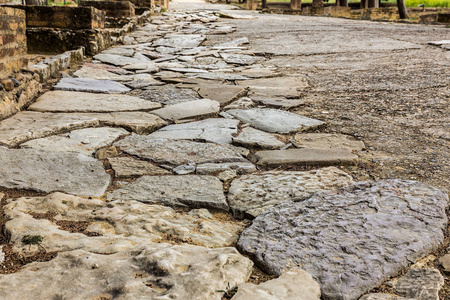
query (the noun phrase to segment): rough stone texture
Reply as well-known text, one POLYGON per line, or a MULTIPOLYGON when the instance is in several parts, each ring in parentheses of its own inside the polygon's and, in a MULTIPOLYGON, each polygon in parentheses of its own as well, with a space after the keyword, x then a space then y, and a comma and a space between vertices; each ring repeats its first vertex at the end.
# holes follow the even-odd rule
POLYGON ((27 265, 21 272, 10 275, 0 275, 0 297, 6 299, 116 299, 155 299, 159 298, 186 299, 198 300, 203 299, 220 300, 222 294, 216 291, 227 287, 227 283, 235 285, 245 282, 251 273, 252 262, 238 253, 235 248, 210 249, 196 246, 184 245, 151 244, 134 250, 110 255, 103 255, 90 253, 80 250, 60 254, 54 259, 48 262, 37 262, 27 265))
POLYGON ((222 172, 232 170, 236 171, 239 174, 244 174, 251 173, 256 171, 256 166, 249 162, 235 162, 233 163, 209 163, 201 164, 197 165, 196 169, 196 173, 199 174, 213 174, 222 172))
MULTIPOLYGON (((445 272, 450 272, 450 254, 446 254, 440 258, 439 259, 439 264, 443 267, 445 272)), ((1 200, 1 196, 0 198, 1 200)))
POLYGON ((182 124, 175 124, 164 127, 149 136, 156 138, 179 139, 196 140, 214 142, 220 144, 232 143, 232 135, 237 133, 239 121, 235 120, 219 118, 213 118, 204 120, 182 124))
POLYGON ((250 98, 246 97, 243 97, 239 99, 224 107, 224 110, 235 109, 249 109, 253 107, 254 107, 255 103, 250 98))
POLYGON ((324 122, 314 119, 309 118, 285 111, 281 111, 274 109, 266 109, 254 108, 246 110, 236 109, 228 110, 227 113, 244 122, 249 123, 253 126, 264 131, 275 133, 288 133, 298 131, 302 131, 316 128, 325 124, 324 122))
POLYGON ((110 54, 105 54, 101 53, 94 56, 94 59, 98 60, 105 63, 111 64, 117 66, 122 66, 135 64, 139 64, 148 63, 148 61, 144 61, 139 59, 134 58, 120 55, 110 54))
POLYGON ((238 85, 245 86, 251 89, 249 93, 250 97, 255 96, 262 97, 260 96, 269 97, 278 97, 297 98, 300 96, 300 92, 305 89, 308 85, 307 81, 301 77, 277 77, 275 78, 266 78, 247 80, 238 82, 238 85))
POLYGON ((21 241, 25 235, 41 235, 43 239, 41 245, 48 251, 68 251, 81 249, 87 251, 96 253, 109 254, 133 248, 136 244, 146 244, 150 242, 189 243, 213 248, 229 246, 236 243, 240 233, 244 228, 245 222, 233 222, 217 220, 205 209, 195 209, 186 214, 179 214, 171 208, 159 205, 151 205, 135 201, 124 201, 106 202, 100 199, 87 199, 60 193, 55 193, 42 197, 33 197, 10 200, 4 209, 8 219, 5 225, 5 230, 14 246, 12 251, 28 256, 40 251, 40 245, 24 245, 21 241), (87 227, 84 231, 68 231, 60 227, 61 222, 75 225, 79 223, 85 223, 87 227), (53 216, 51 220, 38 218, 45 214, 53 216))
POLYGON ((301 99, 289 99, 281 97, 274 97, 258 96, 256 95, 251 97, 254 101, 260 104, 262 104, 269 107, 277 108, 285 110, 288 110, 305 104, 305 101, 301 99))
POLYGON ((106 94, 96 94, 79 92, 61 91, 49 91, 38 98, 36 102, 29 107, 30 110, 44 112, 106 112, 129 111, 145 111, 160 108, 161 104, 141 99, 141 98, 126 95, 106 94))
POLYGON ((141 93, 140 92, 140 97, 145 98, 143 99, 149 100, 163 104, 168 105, 175 104, 192 101, 200 99, 197 93, 190 89, 186 89, 178 88, 173 85, 164 85, 166 86, 154 87, 150 87, 141 93))
POLYGON ((220 104, 216 101, 206 99, 202 99, 193 101, 170 105, 160 109, 154 110, 150 112, 164 119, 173 121, 211 115, 218 114, 220 109, 220 104))
POLYGON ((203 36, 195 34, 190 35, 186 34, 169 34, 171 35, 166 35, 164 38, 156 40, 153 44, 153 46, 162 46, 180 48, 194 48, 199 46, 205 39, 203 36))
POLYGON ((330 190, 340 188, 354 183, 351 177, 346 173, 334 167, 330 167, 315 170, 300 172, 296 171, 274 172, 266 172, 242 176, 231 183, 228 195, 228 201, 235 217, 240 218, 248 217, 253 219, 269 208, 279 203, 287 201, 292 201, 296 202, 301 201, 309 197, 314 193, 321 190, 330 190))
POLYGON ((266 300, 286 299, 309 300, 320 300, 321 293, 319 284, 312 278, 310 274, 302 270, 292 270, 294 271, 289 271, 279 277, 257 285, 250 283, 245 283, 238 286, 238 291, 232 299, 235 300, 247 300, 251 299, 266 300))
POLYGON ((86 78, 62 78, 54 87, 55 90, 72 91, 88 92, 95 93, 125 93, 131 90, 120 83, 114 81, 108 80, 98 80, 86 78))
POLYGON ((150 77, 151 78, 140 79, 136 79, 132 81, 126 82, 125 85, 133 89, 140 89, 145 88, 151 86, 159 86, 164 84, 163 82, 156 80, 150 77))
POLYGON ((125 152, 158 163, 167 163, 175 165, 182 165, 192 163, 200 164, 205 163, 245 162, 246 160, 239 154, 233 150, 224 146, 207 143, 201 143, 189 141, 183 141, 163 139, 156 139, 146 136, 132 135, 114 144, 125 152))
MULTIPOLYGON (((73 76, 75 77, 82 78, 86 78, 100 80, 126 81, 130 81, 137 76, 135 75, 127 75, 117 74, 112 72, 107 69, 90 67, 88 66, 83 66, 83 67, 75 72, 74 72, 73 76)), ((123 68, 121 72, 125 71, 123 68)))
POLYGON ((347 149, 316 149, 309 148, 305 149, 272 150, 259 151, 254 154, 254 159, 258 165, 266 166, 270 167, 299 165, 304 166, 325 166, 334 165, 353 164, 358 160, 358 156, 352 153, 347 149))
POLYGON ((274 135, 265 132, 249 127, 242 130, 237 137, 233 138, 233 143, 247 147, 255 147, 267 149, 278 149, 286 145, 277 139, 274 135))
POLYGON ((419 182, 398 180, 388 180, 375 182, 362 182, 334 191, 320 192, 301 202, 284 202, 268 210, 256 218, 250 227, 244 231, 237 245, 245 253, 255 258, 259 266, 270 273, 280 275, 291 268, 300 267, 310 273, 321 285, 323 299, 356 299, 365 292, 377 286, 413 261, 434 250, 442 244, 444 237, 443 232, 447 225, 447 217, 445 211, 449 204, 448 196, 440 190, 419 182))
POLYGON ((104 147, 112 143, 120 137, 131 134, 127 131, 120 128, 113 128, 103 127, 101 128, 89 128, 76 130, 66 134, 52 136, 45 138, 34 140, 21 144, 21 148, 30 148, 40 150, 64 152, 75 152, 89 156, 96 152, 99 148, 104 147))
POLYGON ((0 147, 0 182, 0 186, 11 189, 25 189, 44 192, 61 191, 72 194, 87 196, 101 196, 110 184, 110 176, 105 173, 102 163, 93 158, 81 154, 65 152, 58 152, 42 151, 31 149, 8 149, 0 147))
POLYGON ((365 148, 364 142, 356 140, 347 135, 337 134, 311 133, 300 133, 295 135, 291 142, 298 148, 308 148, 321 149, 336 148, 340 148, 359 151, 365 148))
POLYGON ((171 174, 170 172, 157 166, 145 161, 141 161, 130 157, 117 157, 113 158, 108 158, 108 161, 115 172, 115 177, 135 177, 145 175, 167 175, 171 174))
POLYGON ((194 88, 203 98, 214 100, 219 102, 222 107, 245 94, 246 90, 245 88, 239 86, 227 85, 214 84, 204 85, 196 87, 196 85, 191 85, 187 84, 182 86, 194 88))
POLYGON ((265 59, 261 57, 260 57, 242 54, 228 53, 226 53, 222 52, 224 53, 220 53, 220 55, 226 62, 231 64, 246 65, 250 65, 255 64, 265 59))
POLYGON ((228 211, 228 206, 225 199, 222 183, 216 177, 205 175, 195 175, 173 176, 144 176, 125 186, 108 194, 107 200, 120 200, 125 201, 134 200, 146 203, 167 205, 169 206, 195 208, 213 208, 228 211))
POLYGON ((24 112, 20 112, 13 116, 0 122, 0 144, 2 144, 14 147, 28 140, 46 137, 52 135, 58 134, 62 132, 87 127, 98 126, 98 119, 94 116, 84 116, 60 113, 52 113, 30 112, 26 111, 24 112))

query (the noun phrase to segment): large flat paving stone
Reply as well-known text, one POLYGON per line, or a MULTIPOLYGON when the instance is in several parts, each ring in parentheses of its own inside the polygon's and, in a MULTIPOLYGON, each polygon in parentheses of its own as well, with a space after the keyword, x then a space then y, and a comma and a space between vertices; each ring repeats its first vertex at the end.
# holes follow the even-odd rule
POLYGON ((365 148, 364 142, 355 139, 350 136, 341 134, 312 133, 297 133, 291 140, 294 146, 298 148, 310 148, 319 149, 340 148, 352 150, 359 151, 365 148))
POLYGON ((252 65, 260 62, 264 60, 264 58, 262 57, 255 56, 243 54, 231 53, 222 52, 220 55, 225 61, 226 62, 230 64, 247 65, 252 65))
POLYGON ((31 149, 8 149, 0 146, 0 186, 9 189, 23 189, 43 192, 62 191, 71 194, 86 196, 101 196, 109 185, 111 180, 110 176, 106 173, 101 162, 93 158, 78 153, 64 152, 43 151, 31 149))
POLYGON ((229 189, 228 200, 230 207, 233 212, 234 216, 241 219, 245 217, 252 218, 256 217, 269 208, 279 203, 287 201, 301 201, 309 197, 315 192, 323 190, 331 190, 343 187, 354 183, 351 177, 346 173, 334 167, 328 167, 315 170, 306 171, 265 172, 254 174, 244 175, 237 179, 233 180, 229 189))
POLYGON ((80 92, 62 91, 49 91, 38 98, 36 102, 29 107, 29 110, 44 112, 107 112, 130 111, 147 111, 160 108, 161 104, 136 97, 127 95, 107 94, 97 94, 80 92))
POLYGON ((61 113, 46 113, 27 111, 20 112, 11 117, 0 122, 0 144, 1 144, 13 147, 32 139, 42 138, 45 137, 76 129, 88 127, 96 127, 99 123, 97 117, 92 115, 84 115, 82 116, 73 114, 61 113))
POLYGON ((202 143, 182 140, 156 139, 146 136, 133 135, 125 138, 113 145, 119 146, 121 150, 129 154, 137 156, 158 163, 163 164, 167 163, 175 165, 182 165, 192 163, 196 164, 211 163, 240 162, 248 162, 242 156, 230 148, 210 143, 202 143))
POLYGON ((272 134, 249 127, 243 129, 237 136, 233 138, 233 143, 246 147, 254 147, 268 149, 278 149, 286 145, 279 140, 272 134))
POLYGON ((55 90, 72 91, 88 92, 95 93, 125 93, 130 91, 130 89, 123 85, 117 82, 109 80, 100 80, 85 78, 62 78, 54 87, 55 90))
POLYGON ((148 61, 126 56, 114 54, 109 54, 101 53, 94 56, 94 59, 98 60, 105 63, 110 64, 117 66, 121 66, 137 64, 143 64, 148 63, 148 61))
POLYGON ((216 101, 211 100, 207 99, 201 99, 177 104, 169 105, 165 107, 150 112, 164 119, 174 121, 193 118, 206 116, 218 114, 220 109, 220 104, 216 101))
POLYGON ((239 120, 216 118, 211 118, 204 120, 182 124, 177 124, 166 126, 151 134, 150 136, 155 138, 178 139, 182 139, 203 141, 214 142, 220 144, 230 144, 232 141, 232 135, 237 133, 238 129, 239 120))
POLYGON ((143 99, 149 100, 166 105, 176 104, 186 102, 193 101, 201 99, 197 93, 191 89, 181 88, 176 87, 173 85, 168 84, 168 85, 154 87, 150 87, 140 93, 140 97, 145 98, 143 99))
POLYGON ((440 190, 419 182, 402 180, 388 180, 375 182, 361 182, 334 191, 320 192, 301 202, 287 201, 271 208, 253 220, 252 225, 243 232, 237 246, 246 254, 254 257, 258 265, 271 274, 281 275, 290 269, 299 267, 308 272, 321 284, 323 299, 351 300, 357 299, 364 293, 379 285, 388 278, 397 274, 400 270, 419 258, 437 249, 443 242, 448 219, 445 212, 449 204, 448 196, 440 190))
POLYGON ((255 96, 262 97, 260 96, 269 97, 278 97, 297 98, 300 96, 300 92, 309 86, 307 80, 301 77, 277 77, 273 78, 263 78, 247 80, 238 82, 238 85, 247 87, 250 89, 249 94, 250 97, 255 96))
POLYGON ((39 139, 32 140, 21 144, 21 148, 27 148, 50 151, 67 152, 75 152, 89 156, 96 152, 99 148, 104 147, 114 142, 119 138, 131 134, 123 128, 120 128, 101 127, 103 128, 88 128, 71 131, 70 133, 62 134, 39 139))
POLYGON ((170 245, 164 243, 148 245, 131 250, 109 255, 102 255, 79 250, 61 253, 53 260, 46 262, 36 262, 28 265, 20 272, 9 275, 0 275, 0 298, 7 299, 88 299, 155 299, 168 297, 172 299, 203 299, 220 300, 223 294, 216 291, 222 289, 229 284, 234 286, 246 281, 251 274, 252 262, 238 253, 235 248, 229 248, 211 249, 203 247, 187 245, 170 245))
POLYGON ((168 171, 152 164, 151 162, 138 160, 130 157, 116 157, 107 159, 115 173, 115 177, 121 178, 122 177, 136 177, 146 175, 168 175, 172 174, 168 171))
POLYGON ((193 34, 170 34, 168 35, 167 35, 163 38, 156 40, 153 44, 153 46, 162 46, 180 48, 194 48, 199 46, 206 38, 201 35, 193 34))
POLYGON ((264 131, 275 133, 288 133, 298 131, 303 131, 316 128, 324 125, 325 122, 309 118, 292 113, 273 109, 265 109, 256 108, 252 109, 236 109, 228 110, 227 113, 242 121, 243 122, 248 123, 255 127, 264 131))
POLYGON ((206 85, 202 85, 200 86, 191 84, 191 85, 187 84, 182 86, 190 87, 196 91, 204 98, 214 100, 219 102, 222 107, 228 104, 232 101, 244 95, 246 91, 244 87, 229 85, 212 84, 206 85))
POLYGON ((350 150, 338 148, 334 149, 320 149, 306 148, 304 149, 271 150, 258 151, 254 154, 254 159, 258 165, 270 167, 283 166, 292 166, 296 165, 303 166, 321 166, 340 165, 353 164, 357 162, 358 156, 352 153, 350 150))
POLYGON ((175 176, 170 175, 166 176, 144 176, 131 183, 120 188, 107 195, 107 200, 120 200, 124 201, 133 200, 153 204, 159 204, 168 206, 194 208, 211 208, 228 211, 228 206, 223 191, 223 187, 221 181, 215 177, 207 175, 193 175, 175 176))

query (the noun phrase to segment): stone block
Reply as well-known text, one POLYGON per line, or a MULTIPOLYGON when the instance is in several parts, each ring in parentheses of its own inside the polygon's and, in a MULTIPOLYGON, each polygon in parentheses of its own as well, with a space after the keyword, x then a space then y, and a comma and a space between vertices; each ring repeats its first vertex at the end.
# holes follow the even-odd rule
POLYGON ((41 27, 58 28, 81 29, 86 29, 105 28, 105 12, 93 7, 70 7, 66 6, 62 7, 54 6, 26 6, 26 17, 27 27, 41 27))
POLYGON ((107 1, 95 1, 81 0, 79 2, 79 6, 86 7, 93 7, 100 10, 104 10, 106 17, 117 18, 123 18, 123 17, 127 18, 135 16, 135 8, 134 4, 129 1, 113 1, 115 2, 107 1))

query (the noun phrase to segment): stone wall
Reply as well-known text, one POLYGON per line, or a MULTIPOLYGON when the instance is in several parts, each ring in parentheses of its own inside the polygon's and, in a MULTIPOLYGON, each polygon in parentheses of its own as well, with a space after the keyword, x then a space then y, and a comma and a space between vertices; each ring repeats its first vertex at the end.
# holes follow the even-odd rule
POLYGON ((91 6, 97 9, 105 11, 106 17, 117 18, 121 18, 125 17, 126 18, 135 16, 135 8, 134 4, 129 1, 113 1, 115 2, 107 1, 98 1, 84 0, 80 0, 78 5, 84 7, 91 6))
POLYGON ((60 28, 64 28, 76 30, 77 29, 86 29, 105 28, 105 12, 92 7, 70 7, 66 6, 61 7, 57 6, 26 6, 26 15, 27 27, 37 27, 60 28))
POLYGON ((12 73, 26 66, 27 62, 26 54, 27 52, 26 27, 25 22, 25 13, 23 10, 6 7, 0 7, 0 79, 7 77, 12 73))

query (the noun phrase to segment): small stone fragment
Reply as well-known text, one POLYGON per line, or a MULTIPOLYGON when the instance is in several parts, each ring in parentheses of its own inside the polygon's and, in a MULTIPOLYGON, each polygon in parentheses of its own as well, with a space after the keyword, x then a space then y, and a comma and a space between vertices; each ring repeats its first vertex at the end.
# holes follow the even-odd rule
POLYGON ((234 109, 249 109, 253 107, 254 107, 255 103, 250 98, 246 97, 243 97, 239 99, 224 107, 225 110, 234 109))
POLYGON ((240 132, 238 136, 233 138, 233 143, 239 145, 246 147, 254 147, 266 149, 278 149, 286 145, 277 139, 274 135, 250 127, 246 127, 240 132))
POLYGON ((229 170, 234 170, 239 174, 246 174, 254 172, 256 172, 256 166, 249 162, 235 162, 233 163, 212 163, 198 164, 196 170, 197 174, 213 174, 218 173, 229 170))
POLYGON ((98 150, 95 154, 95 158, 100 159, 98 160, 103 160, 103 159, 115 157, 119 155, 119 153, 116 146, 111 146, 109 147, 103 148, 98 150))
POLYGON ((172 174, 166 170, 152 164, 150 162, 138 160, 130 157, 114 157, 108 156, 108 161, 115 172, 115 177, 123 178, 124 177, 136 177, 144 175, 167 175, 172 174))
POLYGON ((10 91, 14 89, 14 84, 11 79, 3 79, 5 80, 1 80, 0 83, 6 91, 10 91))

